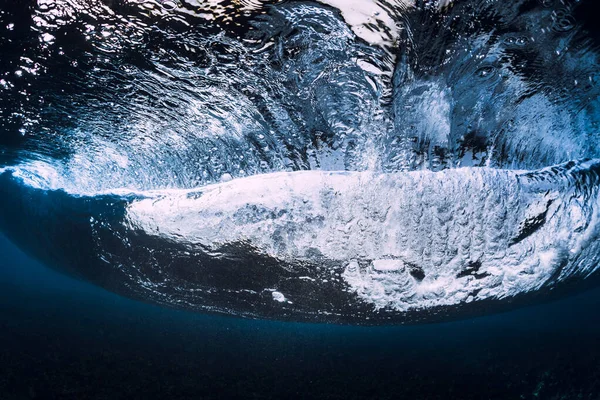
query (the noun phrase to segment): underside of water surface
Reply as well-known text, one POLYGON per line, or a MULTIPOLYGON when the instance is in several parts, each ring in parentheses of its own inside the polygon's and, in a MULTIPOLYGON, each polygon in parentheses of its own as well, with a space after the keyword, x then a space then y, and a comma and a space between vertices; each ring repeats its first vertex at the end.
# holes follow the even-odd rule
POLYGON ((476 313, 482 314, 581 288, 596 278, 600 253, 600 59, 600 34, 593 16, 593 0, 363 0, 349 1, 44 0, 15 2, 4 0, 0 12, 0 229, 15 243, 50 266, 120 294, 171 307, 255 318, 366 324, 431 321, 476 313))

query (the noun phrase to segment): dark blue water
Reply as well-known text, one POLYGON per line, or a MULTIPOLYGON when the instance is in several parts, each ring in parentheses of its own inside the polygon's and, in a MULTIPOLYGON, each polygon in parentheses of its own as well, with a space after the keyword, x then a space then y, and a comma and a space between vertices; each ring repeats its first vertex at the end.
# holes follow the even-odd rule
MULTIPOLYGON (((535 298, 544 303, 501 314, 437 324, 371 327, 292 323, 211 316, 150 305, 175 291, 202 311, 213 304, 186 288, 235 289, 254 288, 257 295, 267 290, 265 316, 272 317, 274 284, 286 278, 286 269, 250 268, 236 261, 226 269, 212 259, 215 276, 206 274, 202 257, 192 264, 186 248, 123 228, 123 205, 108 203, 98 194, 119 188, 134 190, 193 189, 248 176, 285 171, 374 171, 380 174, 425 170, 440 171, 459 167, 532 170, 581 159, 600 159, 600 35, 596 0, 414 0, 414 7, 401 7, 399 1, 191 0, 0 0, 0 168, 13 167, 29 183, 17 186, 5 179, 0 196, 2 231, 19 241, 22 247, 95 282, 97 286, 56 273, 0 237, 0 400, 33 399, 414 399, 600 400, 600 288, 591 290, 550 302, 544 291, 535 298), (101 285, 134 296, 150 283, 155 284, 147 303, 133 301, 103 289, 101 285), (97 204, 112 225, 102 232, 92 211, 97 204), (364 7, 368 18, 355 23, 349 5, 364 7), (161 287, 163 270, 180 279, 161 287), (105 264, 132 280, 114 280, 105 264)), ((541 233, 553 198, 534 209, 505 241, 508 247, 541 233)), ((319 312, 324 306, 313 293, 323 293, 323 303, 348 303, 345 290, 318 279, 315 288, 300 292, 319 312)), ((598 265, 597 252, 587 249, 576 269, 557 263, 557 278, 563 269, 586 276, 598 265)), ((474 259, 452 277, 486 279, 487 265, 474 259)), ((576 249, 556 233, 524 249, 576 249)), ((215 302, 233 313, 262 304, 238 295, 236 307, 229 307, 229 294, 215 302)), ((594 196, 581 198, 596 218, 597 172, 584 178, 594 196)), ((525 272, 515 294, 540 287, 525 272)), ((472 218, 475 227, 501 226, 502 218, 472 218)), ((475 203, 470 193, 458 190, 457 205, 475 203)), ((424 200, 433 205, 449 193, 432 191, 424 200)), ((408 279, 424 280, 426 270, 421 268, 408 279)), ((381 192, 383 201, 396 202, 395 196, 381 192)), ((429 239, 443 236, 433 229, 429 239)))
POLYGON ((4 238, 0 238, 1 259, 0 267, 0 399, 202 399, 242 398, 415 399, 598 399, 600 393, 600 288, 560 301, 481 318, 441 324, 371 328, 243 320, 179 312, 129 300, 53 272, 25 255, 4 238))

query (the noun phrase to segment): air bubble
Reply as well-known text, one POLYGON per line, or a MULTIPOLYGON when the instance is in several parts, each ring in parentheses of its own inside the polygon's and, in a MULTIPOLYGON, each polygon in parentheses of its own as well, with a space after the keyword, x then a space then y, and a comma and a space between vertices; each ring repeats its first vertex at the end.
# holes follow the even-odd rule
POLYGON ((552 29, 556 32, 567 32, 573 29, 576 23, 574 17, 566 10, 562 9, 553 13, 553 20, 552 29))
POLYGON ((522 36, 518 38, 517 38, 515 43, 520 46, 522 46, 526 45, 529 41, 530 40, 526 37, 522 36))
POLYGON ((488 66, 484 66, 479 68, 475 73, 478 77, 485 79, 487 79, 494 75, 497 69, 493 66, 489 65, 488 66))
POLYGON ((176 2, 167 0, 168 1, 163 1, 161 4, 162 7, 167 10, 173 10, 177 8, 178 6, 178 4, 176 2))
POLYGON ((50 43, 54 42, 55 38, 54 36, 48 33, 43 33, 45 34, 40 35, 40 39, 41 41, 46 43, 50 43))
POLYGON ((504 41, 505 44, 511 45, 515 44, 516 39, 512 36, 509 36, 505 38, 504 41))

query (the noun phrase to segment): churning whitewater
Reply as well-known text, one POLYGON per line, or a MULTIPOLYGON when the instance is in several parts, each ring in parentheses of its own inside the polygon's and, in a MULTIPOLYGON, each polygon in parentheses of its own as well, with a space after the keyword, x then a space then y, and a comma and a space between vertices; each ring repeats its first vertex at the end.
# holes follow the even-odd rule
POLYGON ((590 26, 577 25, 574 15, 587 9, 578 1, 519 0, 510 5, 498 0, 414 1, 227 2, 100 0, 37 1, 28 29, 7 28, 13 44, 36 43, 12 61, 1 62, 0 92, 3 135, 0 145, 0 230, 22 248, 54 268, 123 295, 171 307, 255 318, 366 324, 430 321, 488 312, 549 297, 551 292, 580 287, 597 275, 599 256, 600 121, 598 44, 589 38, 590 26))
MULTIPOLYGON (((148 234, 199 245, 211 253, 235 243, 245 243, 260 254, 291 265, 296 262, 343 265, 345 270, 330 269, 331 277, 377 310, 387 308, 396 311, 406 311, 492 298, 499 299, 538 289, 575 275, 585 276, 597 269, 598 161, 579 165, 574 163, 532 173, 466 168, 433 173, 428 171, 377 175, 370 172, 332 173, 312 171, 263 175, 206 187, 198 191, 153 195, 149 198, 133 202, 127 209, 127 224, 148 234)), ((294 292, 285 297, 294 300, 294 292)))
MULTIPOLYGON (((502 300, 591 275, 598 267, 599 160, 577 163, 573 162, 532 172, 476 168, 389 173, 304 171, 253 176, 191 190, 168 190, 81 196, 31 187, 27 193, 17 193, 24 180, 6 171, 3 177, 2 207, 32 216, 31 221, 21 221, 24 235, 36 226, 52 237, 34 238, 15 237, 16 241, 25 239, 34 253, 49 244, 60 249, 62 243, 75 240, 68 235, 80 235, 76 256, 67 254, 50 261, 80 270, 81 262, 112 289, 127 286, 146 299, 204 310, 273 318, 320 319, 323 314, 333 321, 396 320, 399 315, 409 320, 415 312, 487 300, 502 300), (66 220, 55 214, 58 208, 74 215, 66 220)), ((0 221, 6 232, 13 222, 6 214, 0 221)))

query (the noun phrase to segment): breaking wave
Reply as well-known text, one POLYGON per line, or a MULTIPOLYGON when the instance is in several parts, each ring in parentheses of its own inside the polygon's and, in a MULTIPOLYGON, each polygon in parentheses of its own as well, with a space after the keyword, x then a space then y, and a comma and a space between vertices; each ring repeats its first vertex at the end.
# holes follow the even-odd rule
POLYGON ((481 313, 594 276, 598 263, 598 195, 599 143, 598 33, 586 17, 591 1, 446 1, 229 1, 40 0, 10 7, 0 18, 4 38, 0 50, 9 56, 0 60, 0 164, 0 228, 16 243, 54 267, 124 295, 169 306, 252 317, 359 323, 376 323, 433 320, 472 311, 481 313))

